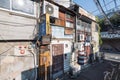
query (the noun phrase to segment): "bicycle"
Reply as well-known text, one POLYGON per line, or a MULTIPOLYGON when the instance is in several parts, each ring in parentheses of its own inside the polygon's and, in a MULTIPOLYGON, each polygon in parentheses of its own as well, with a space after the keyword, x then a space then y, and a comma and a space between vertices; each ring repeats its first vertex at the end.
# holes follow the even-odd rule
POLYGON ((120 80, 120 64, 118 65, 117 74, 115 76, 115 80, 120 80))
POLYGON ((104 80, 120 80, 120 68, 119 64, 117 65, 118 64, 114 65, 113 63, 109 62, 112 68, 112 71, 106 71, 104 72, 105 76, 104 74, 104 80))

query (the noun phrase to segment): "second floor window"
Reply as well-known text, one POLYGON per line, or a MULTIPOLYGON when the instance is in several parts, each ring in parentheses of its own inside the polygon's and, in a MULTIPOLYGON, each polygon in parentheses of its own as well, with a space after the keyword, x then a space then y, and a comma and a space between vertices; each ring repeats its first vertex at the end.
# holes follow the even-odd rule
POLYGON ((0 6, 1 8, 10 9, 10 0, 0 0, 0 6))
POLYGON ((21 12, 29 14, 34 15, 34 2, 30 0, 0 0, 0 8, 6 9, 9 10, 21 12))
POLYGON ((34 14, 34 5, 32 1, 28 0, 12 0, 12 9, 16 11, 24 12, 30 14, 34 14))

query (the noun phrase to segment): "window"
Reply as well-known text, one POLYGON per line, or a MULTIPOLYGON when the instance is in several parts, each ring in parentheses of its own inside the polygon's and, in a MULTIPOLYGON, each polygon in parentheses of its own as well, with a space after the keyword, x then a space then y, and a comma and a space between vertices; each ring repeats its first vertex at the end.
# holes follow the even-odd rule
POLYGON ((0 8, 8 9, 9 10, 13 11, 17 11, 29 14, 32 14, 33 16, 34 12, 34 2, 30 0, 0 0, 0 8))
POLYGON ((87 42, 90 42, 91 40, 91 36, 87 36, 86 39, 87 42))
POLYGON ((72 22, 66 21, 66 27, 68 27, 73 28, 74 26, 74 24, 72 22))
POLYGON ((17 11, 26 12, 24 13, 34 14, 34 3, 32 1, 28 0, 12 0, 12 9, 17 11))
POLYGON ((81 26, 79 25, 81 25, 81 20, 77 20, 77 25, 81 26))
POLYGON ((82 26, 85 27, 85 22, 82 21, 82 26))
POLYGON ((0 0, 0 6, 1 8, 10 9, 10 0, 0 0))
POLYGON ((95 32, 98 32, 98 25, 96 25, 95 28, 95 32))
POLYGON ((83 41, 84 39, 84 34, 79 34, 78 37, 78 41, 83 41))
POLYGON ((71 15, 67 14, 66 13, 66 18, 69 19, 73 19, 73 17, 71 15))

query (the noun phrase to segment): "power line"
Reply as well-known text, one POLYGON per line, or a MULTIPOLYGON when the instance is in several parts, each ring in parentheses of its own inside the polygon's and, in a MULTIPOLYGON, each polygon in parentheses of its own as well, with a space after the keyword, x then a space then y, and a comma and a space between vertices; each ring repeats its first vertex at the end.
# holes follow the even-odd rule
POLYGON ((115 5, 116 10, 118 7, 117 8, 117 4, 116 0, 113 0, 115 5))
MULTIPOLYGON (((35 70, 34 71, 35 73, 34 80, 38 79, 37 78, 37 69, 36 58, 35 53, 30 50, 31 51, 27 50, 34 56, 32 56, 33 58, 33 62, 35 70)), ((0 57, 1 56, 13 48, 17 48, 16 49, 18 48, 14 47, 14 45, 9 44, 8 41, 3 38, 1 34, 0 36, 7 44, 11 46, 11 47, 0 53, 0 57)), ((22 57, 27 57, 25 55, 22 57)), ((18 57, 17 55, 16 57, 18 57)), ((12 56, 13 56, 13 55, 12 54, 12 56)), ((14 57, 15 57, 15 56, 14 55, 14 57)))
MULTIPOLYGON (((113 1, 113 0, 109 2, 106 4, 107 6, 108 5, 112 3, 113 1)), ((91 12, 92 13, 93 13, 99 10, 97 9, 91 12)), ((103 7, 102 5, 103 8, 106 7, 105 4, 103 7)))
POLYGON ((105 0, 103 0, 103 1, 106 11, 108 10, 106 6, 105 0))
POLYGON ((100 0, 94 0, 95 3, 99 10, 103 15, 109 24, 112 29, 113 29, 113 25, 112 24, 105 13, 99 1, 100 0))
MULTIPOLYGON (((105 12, 115 9, 114 8, 116 7, 114 7, 110 9, 106 11, 105 12)), ((120 7, 120 5, 117 5, 117 7, 120 7)))

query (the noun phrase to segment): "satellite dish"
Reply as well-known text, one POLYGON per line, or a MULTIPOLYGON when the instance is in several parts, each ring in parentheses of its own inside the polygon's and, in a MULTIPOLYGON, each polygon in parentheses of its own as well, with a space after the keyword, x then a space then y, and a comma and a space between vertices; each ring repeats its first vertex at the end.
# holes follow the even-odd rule
POLYGON ((46 8, 46 13, 51 14, 53 14, 54 10, 55 9, 51 6, 53 5, 47 4, 45 10, 46 8))

